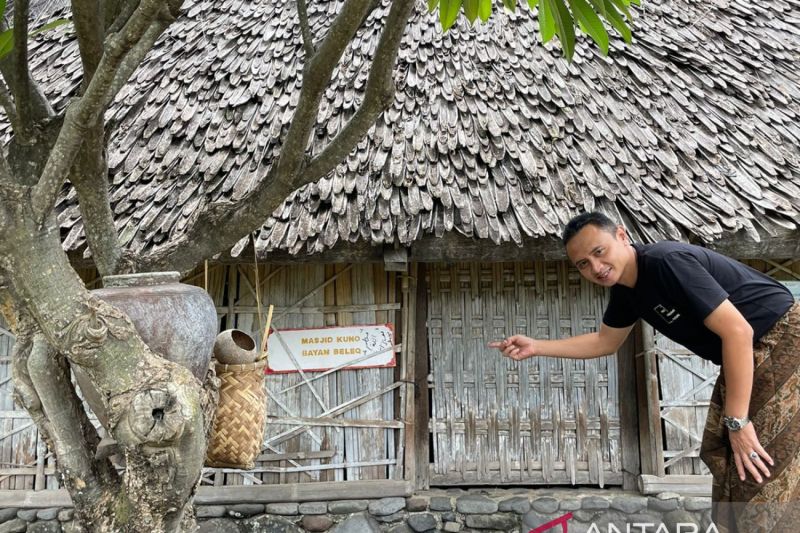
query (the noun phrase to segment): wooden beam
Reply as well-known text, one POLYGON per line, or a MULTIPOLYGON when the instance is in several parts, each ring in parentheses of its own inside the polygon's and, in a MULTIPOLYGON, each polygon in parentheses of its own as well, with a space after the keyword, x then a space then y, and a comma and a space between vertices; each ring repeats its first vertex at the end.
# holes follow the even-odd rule
POLYGON ((375 420, 347 419, 337 419, 329 417, 290 417, 268 416, 268 421, 273 424, 337 427, 355 427, 374 428, 399 429, 403 427, 403 423, 399 421, 375 420))
POLYGON ((703 496, 710 497, 712 488, 712 476, 708 475, 668 475, 664 476, 640 475, 638 482, 639 491, 643 494, 656 494, 664 492, 675 492, 684 496, 703 496))
MULTIPOLYGON (((410 483, 406 481, 378 480, 306 483, 279 485, 224 486, 220 487, 200 486, 194 501, 196 505, 218 505, 248 503, 266 503, 340 500, 347 499, 374 499, 380 497, 401 497, 410 496, 413 491, 410 483)), ((0 490, 0 508, 27 508, 72 507, 72 501, 66 489, 37 491, 27 490, 0 490)))
POLYGON ((637 395, 638 399, 640 445, 641 455, 641 469, 643 474, 660 476, 664 475, 663 444, 661 426, 658 385, 658 372, 655 351, 655 341, 652 327, 640 320, 634 331, 636 336, 637 395))
POLYGON ((619 416, 620 427, 623 479, 623 490, 636 490, 638 477, 641 471, 639 432, 637 430, 639 415, 636 392, 636 342, 635 335, 630 335, 617 353, 618 397, 620 417, 619 416))

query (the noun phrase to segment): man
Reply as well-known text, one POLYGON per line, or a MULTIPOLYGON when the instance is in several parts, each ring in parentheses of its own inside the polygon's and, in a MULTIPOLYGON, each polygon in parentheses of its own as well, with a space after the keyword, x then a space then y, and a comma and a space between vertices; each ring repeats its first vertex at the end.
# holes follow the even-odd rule
POLYGON ((717 526, 732 531, 770 531, 780 517, 773 507, 768 513, 763 505, 719 506, 726 502, 786 501, 800 499, 800 491, 793 497, 800 475, 800 380, 800 308, 784 285, 736 261, 698 246, 668 241, 645 245, 632 245, 624 228, 600 213, 585 213, 569 221, 562 236, 569 259, 588 281, 610 288, 610 298, 599 331, 566 339, 540 340, 517 335, 489 344, 516 361, 535 356, 554 356, 583 359, 616 353, 640 317, 661 333, 723 367, 714 390, 700 454, 714 475, 713 496, 717 526), (771 474, 771 466, 777 478, 762 484, 771 474), (763 437, 767 450, 758 440, 763 437))

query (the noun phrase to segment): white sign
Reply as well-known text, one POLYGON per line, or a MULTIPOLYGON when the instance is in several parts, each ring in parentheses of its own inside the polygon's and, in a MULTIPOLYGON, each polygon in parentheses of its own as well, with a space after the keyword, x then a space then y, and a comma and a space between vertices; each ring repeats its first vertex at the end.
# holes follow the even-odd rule
POLYGON ((343 368, 390 367, 396 366, 394 350, 394 333, 392 324, 369 325, 304 329, 271 330, 267 341, 268 355, 268 364, 267 373, 277 373, 298 372, 298 367, 304 371, 321 371, 348 365, 343 368))

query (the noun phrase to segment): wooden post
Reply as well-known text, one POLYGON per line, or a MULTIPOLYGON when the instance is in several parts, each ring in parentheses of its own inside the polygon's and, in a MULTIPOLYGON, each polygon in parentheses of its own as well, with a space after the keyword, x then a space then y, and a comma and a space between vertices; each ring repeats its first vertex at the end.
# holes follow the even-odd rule
POLYGON ((415 457, 414 464, 415 471, 410 472, 414 477, 414 489, 419 490, 428 489, 430 485, 429 434, 429 409, 430 401, 428 385, 429 363, 427 329, 427 290, 426 269, 424 264, 415 263, 411 281, 410 294, 414 294, 415 319, 413 323, 409 323, 408 330, 414 330, 414 357, 412 370, 413 374, 413 431, 406 432, 413 440, 411 445, 407 447, 407 453, 413 453, 415 457))
POLYGON ((636 359, 640 446, 641 450, 641 466, 642 474, 660 476, 665 474, 664 467, 658 380, 658 372, 656 359, 654 334, 651 326, 641 321, 635 328, 636 340, 636 359))
POLYGON ((639 415, 637 402, 636 385, 636 342, 635 335, 631 334, 617 353, 617 364, 620 424, 620 433, 622 460, 623 490, 637 490, 638 477, 641 472, 640 451, 638 424, 639 415))

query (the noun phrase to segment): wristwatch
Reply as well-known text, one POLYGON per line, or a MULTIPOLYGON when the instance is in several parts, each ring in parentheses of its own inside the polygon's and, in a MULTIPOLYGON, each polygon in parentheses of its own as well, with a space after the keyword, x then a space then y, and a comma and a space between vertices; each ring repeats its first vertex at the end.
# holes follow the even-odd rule
POLYGON ((729 431, 733 431, 735 432, 740 430, 747 425, 750 421, 748 417, 738 418, 730 416, 723 416, 722 421, 729 431))

